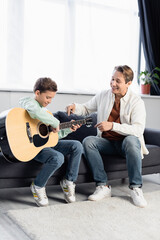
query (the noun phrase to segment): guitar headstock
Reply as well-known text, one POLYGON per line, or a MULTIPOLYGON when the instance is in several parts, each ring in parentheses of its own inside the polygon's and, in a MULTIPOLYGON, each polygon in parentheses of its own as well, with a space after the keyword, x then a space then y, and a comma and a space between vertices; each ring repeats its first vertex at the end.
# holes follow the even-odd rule
POLYGON ((91 127, 93 123, 92 118, 86 118, 85 120, 85 124, 87 127, 91 127))

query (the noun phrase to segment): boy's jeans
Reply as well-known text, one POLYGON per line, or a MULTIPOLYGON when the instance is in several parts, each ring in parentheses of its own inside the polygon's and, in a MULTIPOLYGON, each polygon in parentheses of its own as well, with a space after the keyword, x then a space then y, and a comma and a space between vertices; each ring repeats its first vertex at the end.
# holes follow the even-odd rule
POLYGON ((51 148, 45 148, 33 159, 39 162, 43 163, 42 169, 40 171, 34 181, 34 184, 40 187, 44 187, 47 183, 48 179, 52 176, 57 169, 59 169, 64 162, 64 156, 69 155, 66 172, 65 178, 70 181, 74 181, 77 179, 81 157, 83 150, 82 144, 78 141, 74 140, 59 140, 58 144, 55 147, 51 148))
POLYGON ((142 183, 141 168, 142 170, 141 147, 140 142, 138 138, 134 136, 127 136, 121 141, 110 141, 104 138, 93 136, 89 136, 83 140, 83 143, 85 155, 93 174, 93 177, 97 185, 106 185, 108 181, 106 171, 105 173, 103 161, 101 155, 101 154, 110 155, 116 155, 118 154, 126 158, 126 162, 128 171, 130 188, 135 187, 142 187, 142 183))

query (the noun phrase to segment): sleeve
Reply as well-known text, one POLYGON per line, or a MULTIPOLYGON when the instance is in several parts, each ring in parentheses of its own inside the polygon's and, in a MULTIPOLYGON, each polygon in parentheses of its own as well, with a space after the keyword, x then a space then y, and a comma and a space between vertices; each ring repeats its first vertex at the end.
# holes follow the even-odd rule
POLYGON ((26 110, 29 114, 31 118, 40 120, 42 122, 47 125, 51 125, 53 128, 57 128, 59 124, 59 120, 54 117, 53 115, 48 112, 42 107, 41 107, 37 101, 31 98, 21 98, 19 102, 20 106, 26 110))
POLYGON ((71 129, 69 128, 61 130, 58 132, 58 136, 60 140, 61 139, 65 137, 69 134, 72 133, 71 129))
POLYGON ((97 95, 92 98, 92 99, 85 103, 81 104, 75 103, 75 108, 76 106, 75 110, 75 114, 80 115, 88 115, 93 112, 96 112, 97 110, 97 95))

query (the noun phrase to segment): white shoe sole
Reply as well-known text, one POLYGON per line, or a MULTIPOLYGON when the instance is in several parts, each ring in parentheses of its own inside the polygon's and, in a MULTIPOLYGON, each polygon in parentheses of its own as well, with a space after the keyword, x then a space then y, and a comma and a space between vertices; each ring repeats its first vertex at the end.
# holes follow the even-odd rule
POLYGON ((98 201, 102 200, 106 198, 110 198, 111 197, 111 193, 110 195, 105 196, 101 198, 95 199, 90 196, 89 195, 88 200, 93 201, 98 201))

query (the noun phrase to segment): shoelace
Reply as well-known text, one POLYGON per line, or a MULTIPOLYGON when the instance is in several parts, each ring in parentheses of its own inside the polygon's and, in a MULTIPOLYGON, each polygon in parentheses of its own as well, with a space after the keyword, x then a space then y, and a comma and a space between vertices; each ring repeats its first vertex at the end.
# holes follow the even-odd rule
POLYGON ((70 196, 74 195, 75 191, 75 184, 68 186, 68 191, 69 195, 72 195, 70 196))
POLYGON ((37 194, 39 199, 42 200, 43 198, 47 199, 47 195, 46 194, 45 188, 40 188, 42 189, 36 189, 36 192, 39 194, 37 194))
POLYGON ((104 189, 104 186, 99 186, 97 187, 96 188, 96 189, 94 193, 95 194, 97 194, 99 191, 104 189))
POLYGON ((143 195, 140 189, 139 188, 135 188, 137 189, 134 189, 134 191, 139 197, 143 197, 143 195))

